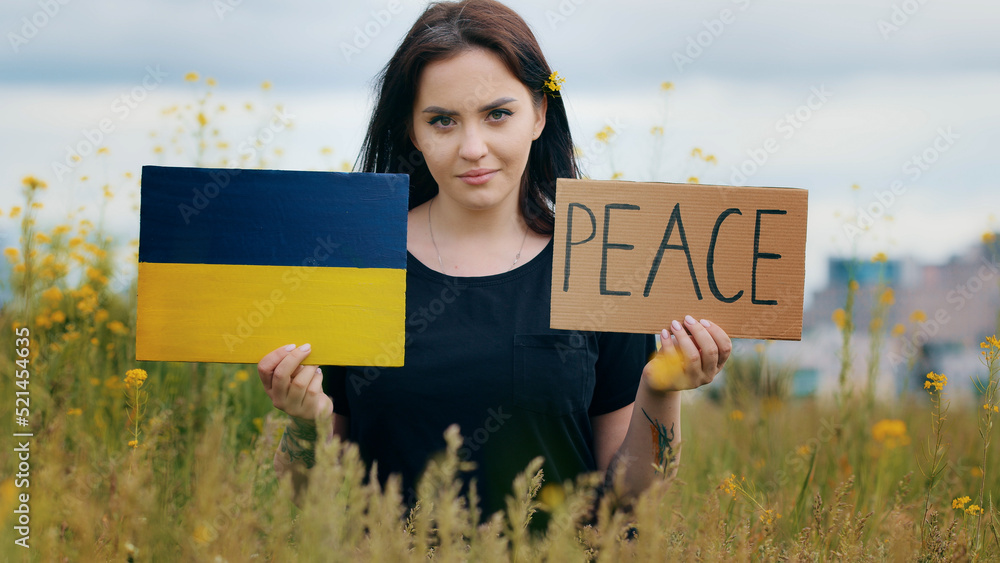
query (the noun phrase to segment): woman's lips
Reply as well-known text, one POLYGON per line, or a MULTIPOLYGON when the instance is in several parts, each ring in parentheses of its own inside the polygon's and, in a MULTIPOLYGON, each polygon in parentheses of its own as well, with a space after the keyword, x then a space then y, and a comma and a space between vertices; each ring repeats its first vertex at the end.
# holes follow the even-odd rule
POLYGON ((485 183, 494 177, 499 170, 491 169, 477 169, 464 173, 458 177, 466 183, 472 185, 480 185, 485 183))

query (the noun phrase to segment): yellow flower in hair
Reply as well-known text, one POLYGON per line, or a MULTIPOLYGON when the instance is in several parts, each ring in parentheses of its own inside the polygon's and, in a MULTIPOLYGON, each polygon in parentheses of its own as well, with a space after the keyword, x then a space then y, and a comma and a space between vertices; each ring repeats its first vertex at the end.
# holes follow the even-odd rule
POLYGON ((561 85, 565 82, 565 78, 559 76, 558 71, 553 71, 549 76, 543 87, 544 91, 554 95, 561 90, 561 85))

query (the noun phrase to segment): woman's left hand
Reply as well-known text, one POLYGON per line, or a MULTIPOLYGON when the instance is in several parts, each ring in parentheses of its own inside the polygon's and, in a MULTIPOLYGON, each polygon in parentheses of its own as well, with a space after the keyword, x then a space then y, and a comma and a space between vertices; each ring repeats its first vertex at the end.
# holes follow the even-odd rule
POLYGON ((697 321, 688 314, 682 322, 675 320, 668 329, 661 331, 661 348, 657 353, 644 367, 642 379, 653 391, 660 392, 676 391, 696 388, 711 382, 720 371, 731 354, 732 344, 731 340, 722 328, 706 320, 697 321))

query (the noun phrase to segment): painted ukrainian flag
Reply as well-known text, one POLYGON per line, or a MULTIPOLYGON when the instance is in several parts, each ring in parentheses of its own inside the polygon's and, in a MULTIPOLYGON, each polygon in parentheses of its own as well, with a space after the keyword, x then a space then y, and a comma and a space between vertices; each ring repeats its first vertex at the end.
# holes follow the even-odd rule
POLYGON ((312 343, 309 364, 403 366, 408 176, 397 174, 380 174, 143 166, 141 190, 136 359, 141 360, 255 363, 280 345, 312 343))

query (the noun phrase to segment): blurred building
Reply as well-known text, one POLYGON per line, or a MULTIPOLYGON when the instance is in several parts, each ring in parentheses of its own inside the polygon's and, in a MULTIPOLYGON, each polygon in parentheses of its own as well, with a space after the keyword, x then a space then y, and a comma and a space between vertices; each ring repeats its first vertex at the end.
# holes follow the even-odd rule
POLYGON ((911 259, 889 259, 882 263, 841 258, 830 258, 827 286, 815 293, 804 314, 802 342, 775 342, 770 348, 770 355, 781 361, 793 364, 797 370, 791 387, 800 395, 831 393, 837 389, 841 363, 842 334, 833 319, 835 310, 845 308, 849 280, 856 280, 858 284, 853 310, 854 331, 851 342, 850 380, 858 391, 865 387, 871 362, 872 339, 882 337, 877 360, 878 392, 883 397, 921 388, 928 371, 949 375, 949 389, 958 394, 974 392, 970 376, 987 374, 981 360, 979 343, 987 336, 1000 332, 1000 243, 993 239, 977 245, 941 264, 927 264, 911 259), (893 301, 881 326, 872 332, 873 311, 884 288, 892 288, 893 301))

